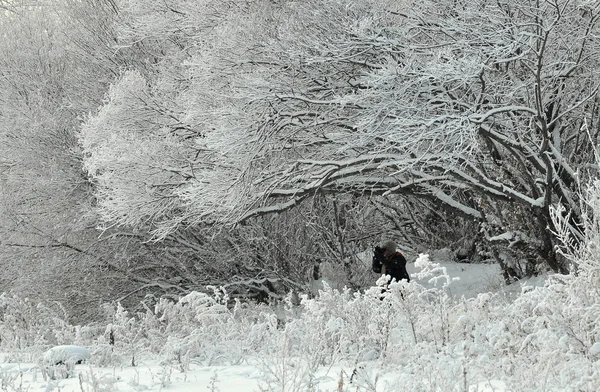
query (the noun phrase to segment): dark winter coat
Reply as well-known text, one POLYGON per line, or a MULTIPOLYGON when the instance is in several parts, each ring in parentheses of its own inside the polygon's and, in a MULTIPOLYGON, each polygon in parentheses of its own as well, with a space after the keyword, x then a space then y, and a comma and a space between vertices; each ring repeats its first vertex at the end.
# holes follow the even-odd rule
POLYGON ((386 275, 390 275, 392 279, 399 281, 403 279, 410 282, 410 277, 406 269, 406 264, 407 262, 405 258, 400 252, 396 252, 388 257, 383 257, 382 263, 386 270, 382 270, 386 275))

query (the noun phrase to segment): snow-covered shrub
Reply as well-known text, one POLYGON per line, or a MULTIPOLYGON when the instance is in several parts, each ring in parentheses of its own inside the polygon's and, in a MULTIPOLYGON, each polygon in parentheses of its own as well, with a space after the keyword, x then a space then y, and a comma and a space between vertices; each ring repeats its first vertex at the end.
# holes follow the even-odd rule
POLYGON ((283 328, 271 331, 277 337, 271 351, 264 352, 276 361, 262 365, 269 378, 268 390, 310 390, 316 369, 320 366, 328 366, 335 363, 350 366, 349 375, 357 374, 371 363, 375 363, 387 370, 404 369, 398 372, 398 389, 388 390, 405 390, 407 383, 421 385, 423 390, 450 390, 463 375, 464 371, 463 357, 451 340, 454 336, 452 329, 455 302, 448 295, 447 285, 451 282, 444 269, 437 264, 431 263, 425 255, 420 260, 424 271, 422 278, 428 277, 440 283, 429 290, 417 283, 395 282, 389 284, 384 277, 373 287, 363 293, 349 290, 336 290, 325 285, 315 298, 304 297, 295 317, 288 320, 283 328), (441 368, 432 371, 437 365, 441 368))
POLYGON ((97 342, 102 345, 112 345, 118 354, 132 359, 132 363, 146 355, 161 355, 165 364, 171 364, 184 372, 192 362, 210 365, 239 363, 249 354, 255 354, 271 343, 271 331, 277 329, 278 319, 273 309, 265 306, 245 306, 240 303, 228 308, 228 298, 218 289, 213 295, 197 292, 193 292, 175 301, 168 299, 160 299, 153 308, 147 307, 145 313, 131 314, 120 305, 109 308, 110 316, 105 335, 97 342))
POLYGON ((149 350, 148 330, 143 327, 136 316, 128 311, 120 304, 106 304, 103 306, 106 317, 106 326, 103 335, 97 339, 92 350, 101 353, 100 363, 107 364, 114 360, 113 364, 118 364, 126 358, 129 360, 131 365, 136 365, 136 360, 149 350), (106 346, 113 347, 110 351, 106 346))
MULTIPOLYGON (((418 259, 422 272, 415 281, 426 279, 435 285, 429 289, 416 282, 393 283, 382 293, 383 282, 363 293, 325 288, 314 298, 304 297, 296 318, 289 320, 283 329, 271 331, 279 337, 272 353, 274 359, 285 350, 287 371, 301 370, 305 376, 295 381, 308 385, 314 366, 345 362, 356 369, 374 361, 397 376, 391 391, 401 390, 408 385, 415 390, 436 390, 455 391, 472 390, 492 384, 511 390, 557 389, 591 391, 600 384, 599 321, 600 314, 597 284, 598 271, 574 276, 555 276, 543 287, 524 287, 522 293, 515 298, 499 293, 483 293, 473 298, 451 297, 450 289, 454 283, 442 267, 423 256, 418 259)), ((279 367, 269 367, 271 374, 277 370, 280 377, 272 380, 276 387, 286 373, 283 362, 279 361, 279 367)))
POLYGON ((155 313, 162 326, 160 330, 166 338, 166 343, 163 351, 169 358, 185 367, 189 360, 194 359, 212 361, 221 354, 220 348, 214 344, 221 331, 227 325, 227 320, 231 315, 225 304, 219 303, 217 299, 204 293, 192 292, 175 303, 165 300, 159 301, 155 308, 155 313))
POLYGON ((0 297, 0 349, 4 351, 14 351, 18 350, 22 353, 32 350, 38 353, 54 345, 72 343, 76 340, 77 328, 69 324, 66 320, 66 313, 63 308, 59 306, 51 307, 45 304, 32 302, 25 298, 2 293, 0 297))
POLYGON ((117 353, 112 345, 97 341, 89 346, 90 354, 90 364, 103 367, 111 366, 123 363, 123 357, 117 353))
POLYGON ((309 348, 316 348, 315 346, 305 345, 304 350, 293 346, 298 343, 292 338, 294 326, 290 325, 277 334, 277 338, 270 347, 268 351, 268 356, 259 356, 259 365, 262 370, 263 385, 259 386, 261 392, 317 392, 315 379, 317 371, 322 364, 321 359, 318 352, 309 348))
MULTIPOLYGON (((298 331, 297 336, 299 342, 317 347, 327 361, 343 358, 351 358, 356 360, 390 355, 396 347, 413 345, 422 341, 431 341, 443 345, 447 339, 448 331, 447 322, 449 297, 443 284, 438 288, 426 289, 418 284, 402 282, 393 282, 386 288, 387 281, 383 277, 376 286, 362 293, 345 289, 341 291, 335 290, 326 285, 315 298, 303 297, 300 317, 289 322, 286 326, 288 334, 291 330, 298 331)), ((425 268, 423 274, 428 274, 433 279, 441 279, 449 283, 449 279, 442 269, 436 268, 424 258, 424 265, 432 265, 432 268, 425 268)))
POLYGON ((557 236, 564 245, 562 252, 574 267, 571 275, 556 275, 549 278, 545 286, 526 290, 507 307, 495 323, 488 319, 488 331, 495 329, 494 339, 489 341, 498 356, 503 353, 513 358, 506 362, 505 384, 512 389, 550 388, 587 391, 597 390, 600 385, 600 362, 595 349, 600 341, 600 254, 597 249, 600 238, 600 182, 596 181, 582 192, 582 208, 584 220, 577 230, 584 235, 575 241, 576 234, 569 224, 569 216, 562 208, 553 211, 554 224, 557 229, 557 236), (530 374, 540 374, 538 378, 531 378, 530 374))

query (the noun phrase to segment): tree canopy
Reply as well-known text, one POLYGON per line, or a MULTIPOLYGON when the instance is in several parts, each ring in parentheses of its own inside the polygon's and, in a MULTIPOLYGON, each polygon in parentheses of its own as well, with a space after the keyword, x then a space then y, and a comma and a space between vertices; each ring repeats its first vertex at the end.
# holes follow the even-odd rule
POLYGON ((594 3, 566 1, 526 2, 512 1, 394 2, 342 0, 327 2, 313 1, 276 3, 259 1, 238 5, 205 2, 192 6, 184 2, 158 3, 147 9, 128 1, 122 13, 130 42, 147 42, 164 56, 150 72, 126 71, 112 88, 106 104, 85 122, 80 138, 84 147, 86 168, 97 182, 101 215, 111 224, 136 225, 147 223, 158 240, 184 226, 238 223, 259 215, 284 211, 318 194, 347 194, 355 197, 422 198, 452 213, 478 222, 488 241, 505 244, 495 255, 519 276, 524 273, 514 260, 529 259, 528 269, 546 261, 553 270, 565 272, 569 268, 556 258, 549 209, 556 202, 570 209, 573 228, 578 227, 580 213, 576 190, 592 169, 594 148, 597 141, 598 45, 595 39, 599 10, 594 3))

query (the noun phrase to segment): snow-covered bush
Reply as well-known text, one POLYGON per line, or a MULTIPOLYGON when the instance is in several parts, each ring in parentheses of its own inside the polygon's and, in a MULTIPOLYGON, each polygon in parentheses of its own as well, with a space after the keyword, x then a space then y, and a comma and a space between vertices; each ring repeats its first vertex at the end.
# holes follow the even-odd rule
MULTIPOLYGON (((458 298, 448 295, 453 284, 443 268, 423 256, 417 261, 422 267, 421 281, 426 278, 438 284, 429 290, 418 283, 392 283, 384 293, 380 285, 362 293, 345 290, 339 291, 326 287, 314 299, 304 298, 297 318, 289 321, 282 330, 277 330, 279 342, 271 353, 275 358, 285 350, 288 368, 304 372, 304 377, 294 379, 299 385, 309 385, 314 366, 336 363, 345 363, 356 371, 369 362, 396 373, 395 392, 408 385, 417 390, 443 390, 452 391, 475 390, 487 383, 513 390, 537 390, 551 387, 567 390, 593 391, 600 382, 599 328, 600 304, 597 287, 598 271, 572 276, 552 276, 544 287, 524 287, 522 293, 515 298, 499 293, 484 293, 472 298, 458 298)), ((280 385, 284 370, 281 360, 279 367, 268 367, 269 373, 281 375, 272 379, 273 385, 280 385)))
POLYGON ((192 362, 210 365, 239 363, 248 355, 256 353, 269 344, 271 335, 268 331, 277 329, 278 320, 273 310, 265 306, 253 306, 251 310, 239 303, 232 307, 227 307, 228 297, 219 290, 215 290, 214 296, 198 292, 192 292, 176 301, 168 299, 160 299, 153 308, 147 307, 146 312, 135 315, 129 313, 120 305, 109 308, 111 315, 105 336, 101 339, 103 344, 112 344, 119 355, 131 358, 134 365, 137 358, 159 354, 165 363, 173 364, 184 372, 192 362))
POLYGON ((44 350, 54 345, 71 343, 76 340, 78 329, 66 322, 66 312, 58 305, 51 307, 46 304, 32 302, 25 298, 2 293, 0 297, 0 349, 4 351, 19 352, 23 353, 29 350, 44 350))

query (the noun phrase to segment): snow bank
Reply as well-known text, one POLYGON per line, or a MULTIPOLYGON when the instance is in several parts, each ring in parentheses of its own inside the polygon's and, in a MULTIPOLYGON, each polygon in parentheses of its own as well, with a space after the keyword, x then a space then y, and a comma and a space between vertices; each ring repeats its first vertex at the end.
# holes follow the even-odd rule
MULTIPOLYGON (((503 285, 500 266, 496 264, 476 264, 449 262, 438 262, 440 268, 444 268, 450 279, 450 283, 448 287, 451 295, 456 296, 476 297, 480 293, 488 292, 492 290, 497 290, 503 285)), ((420 279, 419 274, 424 268, 418 263, 408 263, 407 268, 412 280, 428 288, 432 288, 436 285, 427 278, 420 279)))
POLYGON ((48 350, 43 357, 43 362, 45 365, 68 364, 66 363, 74 364, 84 362, 90 360, 90 353, 88 349, 84 347, 73 345, 62 345, 60 346, 56 346, 48 350))

